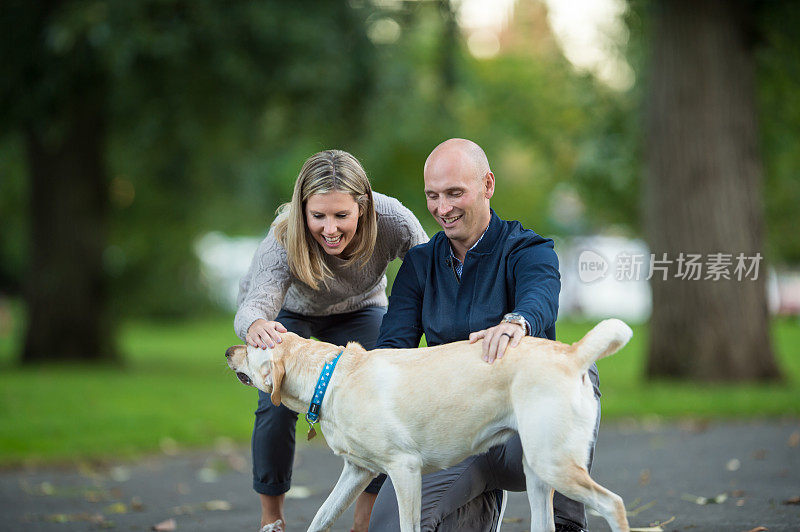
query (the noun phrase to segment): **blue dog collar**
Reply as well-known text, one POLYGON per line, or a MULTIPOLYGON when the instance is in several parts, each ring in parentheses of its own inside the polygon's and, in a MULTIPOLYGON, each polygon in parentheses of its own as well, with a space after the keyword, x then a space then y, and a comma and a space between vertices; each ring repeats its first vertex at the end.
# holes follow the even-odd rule
POLYGON ((322 401, 334 370, 339 359, 343 355, 343 350, 338 355, 324 366, 317 381, 313 397, 308 411, 305 416, 306 419, 313 430, 313 424, 318 421, 322 401))

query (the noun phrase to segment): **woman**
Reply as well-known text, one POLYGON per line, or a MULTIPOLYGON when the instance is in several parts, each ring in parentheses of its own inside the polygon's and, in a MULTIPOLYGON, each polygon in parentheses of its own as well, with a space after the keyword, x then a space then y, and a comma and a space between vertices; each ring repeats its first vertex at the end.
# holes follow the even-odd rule
MULTIPOLYGON (((287 331, 339 345, 355 340, 369 350, 374 347, 387 304, 385 271, 388 263, 415 245, 426 242, 428 238, 415 216, 396 199, 372 192, 369 181, 360 163, 349 152, 328 150, 313 155, 304 163, 296 182, 291 202, 282 206, 268 234, 259 246, 248 272, 241 281, 234 325, 237 334, 249 344, 260 348, 273 347, 287 331)), ((252 441, 254 488, 260 495, 262 506, 262 530, 282 531, 284 526, 283 502, 290 485, 297 415, 282 405, 275 408, 267 394, 260 392, 252 441)), ((383 480, 383 475, 374 480, 356 502, 354 531, 367 530, 373 501, 383 480)))

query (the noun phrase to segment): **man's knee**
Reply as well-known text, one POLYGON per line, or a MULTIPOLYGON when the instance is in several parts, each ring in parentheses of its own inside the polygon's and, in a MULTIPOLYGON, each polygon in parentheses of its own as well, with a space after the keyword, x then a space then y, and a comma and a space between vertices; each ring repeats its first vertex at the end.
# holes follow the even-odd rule
POLYGON ((487 477, 493 479, 490 488, 518 492, 526 491, 526 480, 522 465, 523 453, 520 436, 516 434, 502 444, 492 447, 485 453, 486 459, 487 477))

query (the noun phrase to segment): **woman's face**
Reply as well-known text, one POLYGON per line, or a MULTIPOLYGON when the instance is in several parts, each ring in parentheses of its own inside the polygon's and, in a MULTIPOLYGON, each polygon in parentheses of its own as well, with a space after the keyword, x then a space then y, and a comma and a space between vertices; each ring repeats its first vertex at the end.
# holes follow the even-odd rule
POLYGON ((340 256, 352 241, 357 229, 360 213, 359 206, 350 194, 336 191, 322 194, 314 194, 307 199, 305 209, 306 223, 311 234, 327 254, 340 256))

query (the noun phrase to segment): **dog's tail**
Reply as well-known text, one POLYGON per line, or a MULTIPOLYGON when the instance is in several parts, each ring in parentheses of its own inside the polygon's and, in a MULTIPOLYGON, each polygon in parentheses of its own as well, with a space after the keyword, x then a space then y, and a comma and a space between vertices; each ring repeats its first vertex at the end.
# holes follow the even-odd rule
POLYGON ((572 345, 574 357, 584 372, 595 361, 613 354, 627 344, 633 334, 631 328, 619 319, 608 319, 599 323, 580 340, 572 345))

